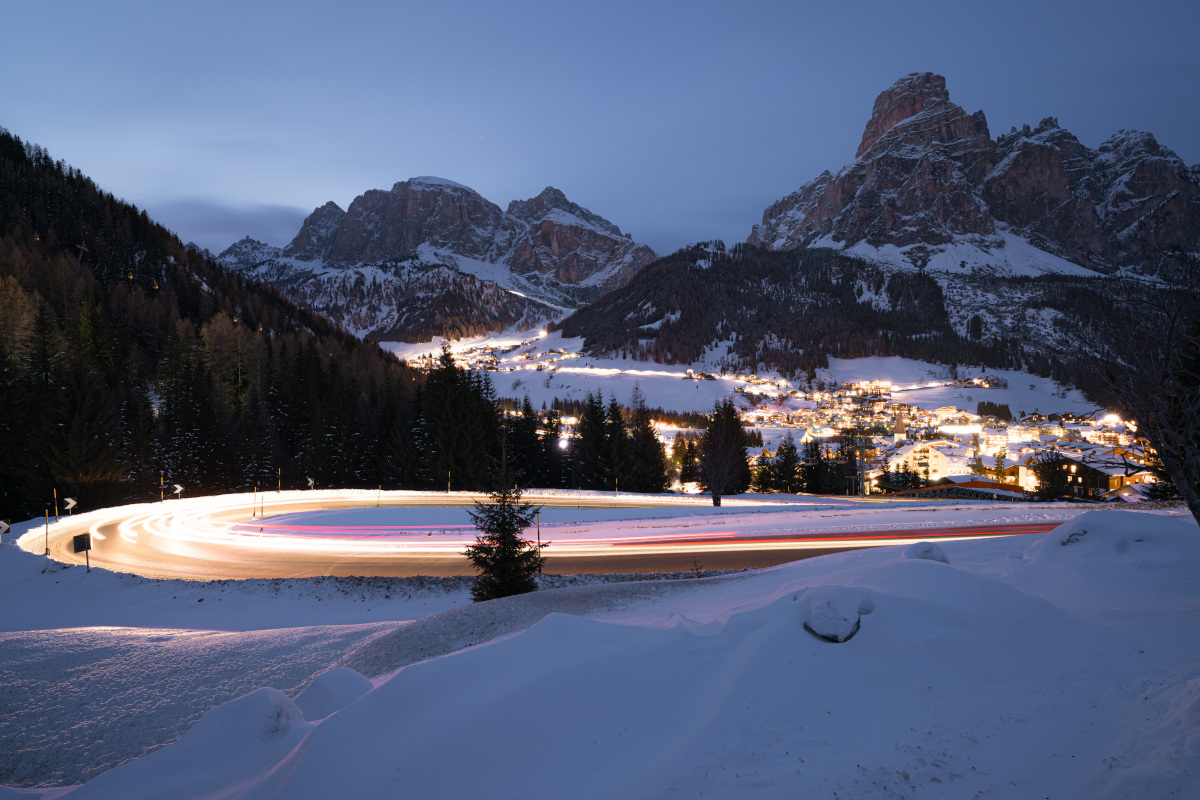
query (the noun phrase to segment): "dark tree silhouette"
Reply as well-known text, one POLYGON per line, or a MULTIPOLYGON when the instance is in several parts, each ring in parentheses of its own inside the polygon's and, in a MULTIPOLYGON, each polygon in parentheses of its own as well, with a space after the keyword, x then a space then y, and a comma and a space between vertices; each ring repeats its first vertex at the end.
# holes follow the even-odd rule
POLYGON ((502 465, 496 476, 496 487, 488 494, 489 502, 477 501, 471 518, 480 532, 474 544, 467 547, 465 554, 479 572, 471 589, 473 601, 478 602, 535 591, 537 587, 534 575, 540 572, 546 559, 541 554, 542 548, 521 537, 522 532, 532 524, 538 509, 527 503, 521 502, 521 492, 514 484, 506 465, 502 465))
POLYGON ((720 506, 722 495, 745 492, 750 483, 750 472, 747 459, 747 436, 732 400, 723 398, 715 404, 713 414, 701 442, 700 475, 703 483, 711 493, 714 506, 720 506))

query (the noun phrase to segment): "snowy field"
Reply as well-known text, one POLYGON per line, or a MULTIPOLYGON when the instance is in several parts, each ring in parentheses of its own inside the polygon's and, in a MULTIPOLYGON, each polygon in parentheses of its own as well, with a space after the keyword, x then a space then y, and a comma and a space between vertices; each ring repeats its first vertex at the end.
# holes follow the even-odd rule
MULTIPOLYGON (((1200 585, 1200 529, 1179 510, 1151 513, 1074 507, 1075 519, 1048 534, 860 550, 717 578, 574 585, 472 606, 463 579, 325 579, 200 583, 148 580, 57 564, 16 548, 8 535, 0 548, 0 740, 0 781, 43 789, 0 789, 0 798, 469 797, 923 797, 1186 798, 1200 793, 1200 585)), ((934 511, 825 509, 810 524, 879 527, 908 513, 934 525, 934 511)), ((954 521, 993 520, 998 509, 962 505, 954 521)), ((575 523, 619 529, 633 520, 601 515, 575 523)), ((359 509, 342 522, 365 521, 377 511, 359 509)), ((680 506, 681 526, 694 509, 680 506)))
MULTIPOLYGON (((500 370, 491 373, 498 396, 520 398, 528 395, 536 409, 556 398, 582 400, 590 393, 602 392, 605 398, 614 393, 621 402, 628 402, 635 384, 642 390, 649 406, 678 411, 711 411, 716 400, 733 395, 735 388, 765 389, 741 377, 719 375, 725 347, 714 348, 702 359, 690 365, 668 365, 624 359, 598 359, 585 356, 564 358, 551 350, 579 354, 583 338, 563 338, 561 332, 542 336, 540 331, 511 331, 448 342, 438 338, 423 344, 384 342, 380 344, 406 361, 439 354, 443 342, 457 353, 485 347, 514 348, 501 356, 500 370), (711 373, 716 380, 688 379, 686 370, 711 373)), ((1098 409, 1079 392, 1062 386, 1052 380, 1017 371, 959 367, 959 378, 993 375, 1007 379, 1008 389, 957 388, 947 385, 947 366, 897 357, 872 357, 856 359, 830 359, 830 369, 820 371, 818 377, 826 381, 851 382, 886 379, 903 388, 892 399, 930 410, 949 405, 973 412, 980 400, 1009 405, 1012 412, 1088 414, 1098 409)), ((800 387, 766 372, 756 377, 777 382, 769 391, 779 396, 800 387)), ((797 409, 811 404, 791 399, 787 403, 797 409)))

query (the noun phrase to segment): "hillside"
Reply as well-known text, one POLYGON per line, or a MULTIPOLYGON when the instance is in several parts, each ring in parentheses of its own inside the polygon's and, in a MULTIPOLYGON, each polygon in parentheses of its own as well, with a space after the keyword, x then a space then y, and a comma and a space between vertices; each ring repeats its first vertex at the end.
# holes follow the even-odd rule
POLYGON ((161 484, 181 483, 189 493, 304 483, 305 477, 350 484, 376 480, 389 422, 380 410, 410 394, 416 374, 374 344, 365 344, 320 316, 295 305, 276 290, 234 274, 185 245, 143 211, 106 193, 75 169, 0 128, 0 407, 0 451, 27 456, 0 461, 0 517, 26 518, 54 510, 53 497, 75 496, 83 508, 133 499, 158 498, 161 484))

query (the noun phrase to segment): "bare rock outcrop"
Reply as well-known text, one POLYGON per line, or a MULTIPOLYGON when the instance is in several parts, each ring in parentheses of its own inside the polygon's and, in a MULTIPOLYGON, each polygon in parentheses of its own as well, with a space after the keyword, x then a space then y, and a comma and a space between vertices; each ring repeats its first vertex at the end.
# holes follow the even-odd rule
POLYGON ((825 173, 769 207, 748 241, 780 250, 818 242, 841 248, 864 242, 873 247, 939 246, 966 239, 982 249, 1004 247, 1001 230, 1017 235, 1043 251, 1101 273, 1128 265, 1155 272, 1177 252, 1200 250, 1200 169, 1189 167, 1148 133, 1121 131, 1092 151, 1051 118, 991 140, 983 111, 968 114, 950 100, 943 76, 916 72, 901 79, 877 97, 854 160, 835 174, 825 173))

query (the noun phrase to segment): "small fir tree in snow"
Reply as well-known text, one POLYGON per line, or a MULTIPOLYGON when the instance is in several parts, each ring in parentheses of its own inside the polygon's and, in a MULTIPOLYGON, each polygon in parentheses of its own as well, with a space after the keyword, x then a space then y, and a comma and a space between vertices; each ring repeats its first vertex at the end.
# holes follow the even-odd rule
POLYGON ((467 546, 465 554, 479 573, 472 587, 472 600, 478 602, 535 591, 537 587, 534 577, 541 569, 545 561, 541 554, 542 548, 521 537, 524 530, 533 524, 538 509, 528 503, 521 502, 521 491, 515 486, 502 451, 501 467, 497 472, 495 489, 489 493, 489 502, 475 502, 475 512, 468 512, 479 532, 475 544, 467 546))

